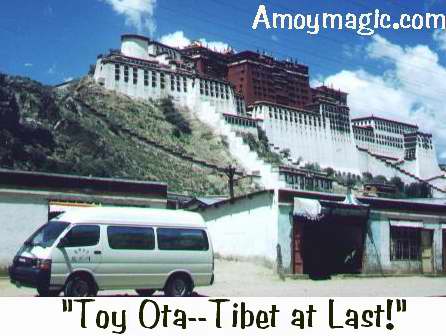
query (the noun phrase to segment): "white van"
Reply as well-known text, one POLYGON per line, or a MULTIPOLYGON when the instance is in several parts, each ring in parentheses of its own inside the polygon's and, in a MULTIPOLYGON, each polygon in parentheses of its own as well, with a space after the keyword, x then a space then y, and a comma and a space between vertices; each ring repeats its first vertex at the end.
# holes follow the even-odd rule
POLYGON ((130 208, 98 207, 70 210, 45 224, 27 240, 18 252, 9 268, 10 279, 15 285, 36 288, 41 296, 55 296, 64 291, 65 296, 95 296, 99 290, 110 290, 133 289, 141 296, 149 296, 159 289, 169 296, 190 296, 195 286, 203 286, 212 285, 214 280, 214 261, 211 241, 203 219, 199 214, 183 211, 130 208))

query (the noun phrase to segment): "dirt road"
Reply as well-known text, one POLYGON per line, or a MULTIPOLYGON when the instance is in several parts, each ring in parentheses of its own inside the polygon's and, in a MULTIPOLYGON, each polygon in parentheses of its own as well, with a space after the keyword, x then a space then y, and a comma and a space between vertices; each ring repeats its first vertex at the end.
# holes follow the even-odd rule
MULTIPOLYGON (((298 297, 317 296, 321 297, 372 296, 386 297, 415 296, 446 296, 446 278, 420 277, 422 276, 408 277, 362 278, 340 278, 336 277, 330 280, 319 281, 305 280, 290 280, 282 281, 267 268, 249 263, 216 260, 216 282, 213 286, 196 288, 196 294, 205 296, 232 297, 244 296, 249 297, 298 297)), ((35 291, 31 289, 18 289, 11 285, 7 279, 1 279, 0 284, 0 296, 35 296, 35 291)), ((100 295, 134 295, 134 291, 100 292, 100 295)))

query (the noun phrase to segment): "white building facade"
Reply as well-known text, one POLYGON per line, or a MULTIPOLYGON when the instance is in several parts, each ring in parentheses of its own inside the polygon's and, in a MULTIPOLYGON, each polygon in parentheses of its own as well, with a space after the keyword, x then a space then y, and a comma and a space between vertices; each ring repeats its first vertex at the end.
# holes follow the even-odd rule
POLYGON ((112 50, 108 55, 100 55, 97 60, 94 76, 96 81, 107 89, 119 92, 134 98, 155 100, 170 97, 179 105, 195 108, 199 104, 210 103, 219 114, 228 113, 238 115, 237 111, 243 112, 245 108, 228 82, 212 78, 201 77, 194 71, 191 59, 186 56, 182 56, 178 50, 150 40, 144 37, 135 35, 124 35, 122 38, 121 51, 112 50))
POLYGON ((278 177, 265 162, 257 162, 257 155, 247 155, 248 150, 237 136, 244 132, 254 134, 260 129, 265 132, 271 149, 277 152, 288 151, 290 155, 289 162, 302 164, 317 163, 323 168, 331 168, 340 173, 347 173, 358 177, 367 172, 375 176, 382 175, 389 179, 399 177, 406 183, 425 181, 441 194, 446 188, 445 174, 439 167, 431 135, 420 132, 417 126, 376 117, 370 117, 351 120, 347 100, 347 94, 323 86, 312 90, 312 101, 304 108, 294 108, 261 101, 247 107, 241 95, 235 92, 231 82, 199 74, 194 67, 194 60, 177 49, 138 35, 122 35, 121 49, 98 57, 94 74, 95 81, 107 89, 122 93, 137 99, 152 100, 171 97, 177 105, 186 107, 202 121, 208 124, 218 133, 228 138, 230 151, 249 172, 260 172, 263 178, 262 184, 266 188, 283 186, 278 177))

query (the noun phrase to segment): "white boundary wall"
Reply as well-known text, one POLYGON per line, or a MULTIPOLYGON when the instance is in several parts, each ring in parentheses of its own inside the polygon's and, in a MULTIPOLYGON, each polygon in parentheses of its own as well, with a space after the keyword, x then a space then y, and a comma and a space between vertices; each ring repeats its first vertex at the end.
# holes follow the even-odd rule
POLYGON ((15 196, 8 194, 0 194, 0 230, 1 234, 0 255, 0 268, 7 267, 12 261, 15 254, 26 239, 37 229, 48 221, 48 202, 46 199, 22 195, 23 196, 15 196))

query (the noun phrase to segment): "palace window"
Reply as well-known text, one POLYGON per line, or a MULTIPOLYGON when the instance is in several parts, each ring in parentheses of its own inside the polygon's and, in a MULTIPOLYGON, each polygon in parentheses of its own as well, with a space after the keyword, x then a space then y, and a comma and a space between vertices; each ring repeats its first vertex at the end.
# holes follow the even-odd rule
POLYGON ((181 92, 181 83, 180 78, 181 77, 177 76, 176 77, 177 91, 180 92, 181 92))
POLYGON ((115 64, 115 81, 119 81, 120 79, 120 66, 119 64, 115 64))
POLYGON ((170 75, 171 89, 171 91, 174 91, 175 89, 175 77, 172 75, 170 75))
POLYGON ((391 261, 406 260, 420 260, 421 256, 420 250, 421 240, 421 230, 417 228, 401 227, 397 227, 391 226, 390 230, 391 246, 391 261))
POLYGON ((133 84, 136 85, 137 85, 138 81, 138 70, 137 68, 133 68, 133 84))
POLYGON ((148 70, 144 70, 144 86, 149 86, 149 74, 148 70))
POLYGON ((160 73, 160 87, 161 89, 165 89, 165 73, 160 73))
POLYGON ((124 80, 127 84, 129 80, 129 67, 126 65, 124 68, 124 80))
POLYGON ((153 71, 151 75, 152 77, 151 76, 152 80, 152 88, 156 88, 157 84, 157 72, 155 71, 153 71))
POLYGON ((187 92, 187 77, 183 77, 183 91, 186 92, 187 92))
POLYGON ((212 97, 214 97, 215 83, 213 82, 211 83, 210 84, 210 93, 212 97))

